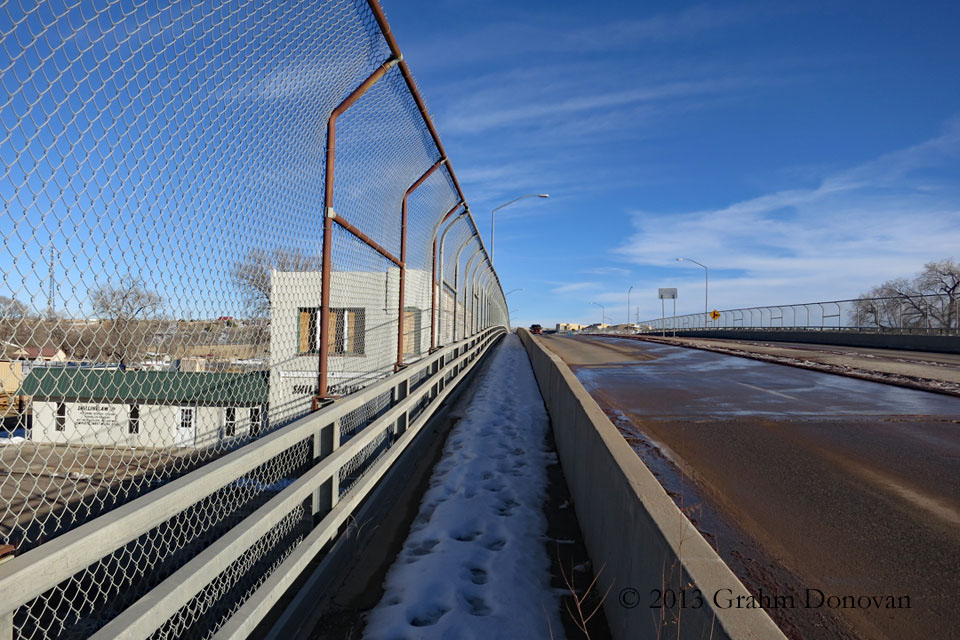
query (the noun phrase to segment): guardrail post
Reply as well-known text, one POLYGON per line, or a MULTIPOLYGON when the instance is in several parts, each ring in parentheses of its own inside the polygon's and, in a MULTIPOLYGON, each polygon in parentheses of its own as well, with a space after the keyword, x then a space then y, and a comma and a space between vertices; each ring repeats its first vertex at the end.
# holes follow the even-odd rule
MULTIPOLYGON (((439 380, 437 382, 437 392, 438 394, 444 390, 446 382, 446 374, 439 376, 439 380)), ((446 361, 446 356, 440 356, 437 362, 437 369, 439 373, 444 368, 446 361)))
MULTIPOLYGON (((393 390, 392 395, 393 404, 396 404, 406 398, 409 392, 409 380, 405 380, 397 384, 393 390)), ((397 419, 394 428, 394 436, 398 437, 404 433, 408 424, 408 412, 404 411, 397 419)))
POLYGON ((442 367, 442 363, 443 357, 441 356, 433 361, 430 366, 430 376, 432 380, 432 387, 430 396, 431 400, 435 398, 443 388, 442 383, 441 376, 438 375, 442 367))
MULTIPOLYGON (((320 485, 314 492, 312 498, 312 513, 314 525, 318 522, 336 505, 339 495, 339 474, 334 474, 330 479, 320 485)), ((332 454, 340 446, 340 433, 341 423, 339 419, 334 422, 318 430, 313 436, 313 455, 315 464, 332 454)))

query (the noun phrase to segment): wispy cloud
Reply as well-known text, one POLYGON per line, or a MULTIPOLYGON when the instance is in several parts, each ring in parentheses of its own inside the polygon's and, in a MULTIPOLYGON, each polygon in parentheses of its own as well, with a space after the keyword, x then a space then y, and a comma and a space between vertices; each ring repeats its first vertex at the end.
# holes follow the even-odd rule
POLYGON ((689 40, 727 31, 740 25, 756 23, 802 11, 802 7, 788 7, 781 4, 766 3, 758 5, 738 5, 723 7, 701 4, 683 10, 636 18, 612 8, 599 23, 583 24, 568 13, 545 14, 536 8, 525 9, 523 5, 512 5, 509 19, 492 21, 476 29, 410 45, 411 57, 417 61, 417 68, 430 68, 471 64, 505 58, 606 53, 621 53, 649 46, 689 40))
POLYGON ((597 284, 593 282, 575 282, 556 287, 551 291, 555 294, 562 294, 585 290, 597 287, 597 284))
POLYGON ((634 48, 652 43, 659 44, 702 36, 708 33, 728 29, 742 23, 761 21, 775 14, 784 14, 784 7, 775 8, 771 5, 748 6, 744 5, 721 7, 703 4, 693 6, 679 12, 660 14, 641 19, 624 20, 606 24, 600 27, 586 27, 572 31, 562 42, 586 50, 626 48, 634 48))
MULTIPOLYGON (((517 104, 516 93, 511 100, 498 89, 495 96, 487 96, 485 102, 511 106, 489 109, 460 109, 445 121, 447 128, 454 133, 478 133, 486 130, 535 122, 553 121, 580 114, 605 113, 609 110, 698 96, 729 92, 741 88, 756 81, 742 78, 720 78, 656 83, 627 90, 618 90, 579 95, 572 91, 566 94, 571 97, 552 99, 534 99, 522 104, 517 104)), ((614 125, 622 128, 622 121, 614 125)))
POLYGON ((630 274, 630 270, 618 267, 595 267, 597 268, 592 268, 581 270, 581 273, 596 275, 611 275, 625 277, 630 274))
MULTIPOLYGON (((639 212, 633 217, 637 233, 616 249, 614 253, 640 265, 676 266, 675 257, 680 254, 701 260, 714 270, 710 292, 719 305, 734 306, 805 301, 837 296, 840 291, 851 297, 887 279, 912 274, 926 261, 955 255, 960 244, 960 197, 955 184, 937 179, 942 169, 960 170, 960 118, 948 123, 941 134, 922 143, 884 155, 863 164, 824 177, 815 188, 782 190, 731 204, 722 208, 675 214, 639 212)), ((682 280, 693 287, 702 281, 702 273, 698 268, 682 280)))

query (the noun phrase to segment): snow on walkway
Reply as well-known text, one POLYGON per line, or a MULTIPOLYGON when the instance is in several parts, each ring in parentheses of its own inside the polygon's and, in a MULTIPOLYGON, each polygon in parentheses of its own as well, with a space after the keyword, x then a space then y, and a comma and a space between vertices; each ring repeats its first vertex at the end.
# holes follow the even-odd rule
POLYGON ((477 392, 449 437, 404 547, 386 576, 384 597, 369 614, 365 635, 369 640, 391 640, 424 638, 531 639, 564 638, 557 592, 550 587, 550 564, 545 545, 547 525, 543 510, 547 489, 547 465, 556 461, 555 454, 544 449, 549 421, 527 356, 517 336, 509 333, 495 349, 489 366, 476 381, 477 392))

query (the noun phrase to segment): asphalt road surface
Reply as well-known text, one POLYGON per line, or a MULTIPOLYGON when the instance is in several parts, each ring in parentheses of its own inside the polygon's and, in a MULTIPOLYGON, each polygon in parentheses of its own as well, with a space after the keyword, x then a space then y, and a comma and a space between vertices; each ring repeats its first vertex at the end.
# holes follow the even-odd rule
POLYGON ((621 339, 549 336, 541 339, 567 363, 684 510, 755 594, 794 596, 793 606, 766 609, 788 635, 795 638, 956 638, 960 627, 960 399, 947 396, 692 349, 621 339), (832 609, 828 596, 841 598, 832 609))

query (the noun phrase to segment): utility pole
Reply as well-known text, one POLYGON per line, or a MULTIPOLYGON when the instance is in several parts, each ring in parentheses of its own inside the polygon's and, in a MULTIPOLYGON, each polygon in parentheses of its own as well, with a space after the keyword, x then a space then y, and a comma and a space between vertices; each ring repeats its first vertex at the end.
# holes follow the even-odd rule
POLYGON ((53 319, 55 315, 55 303, 54 299, 55 291, 54 268, 54 246, 51 238, 51 241, 49 255, 49 279, 48 302, 48 318, 53 319))

